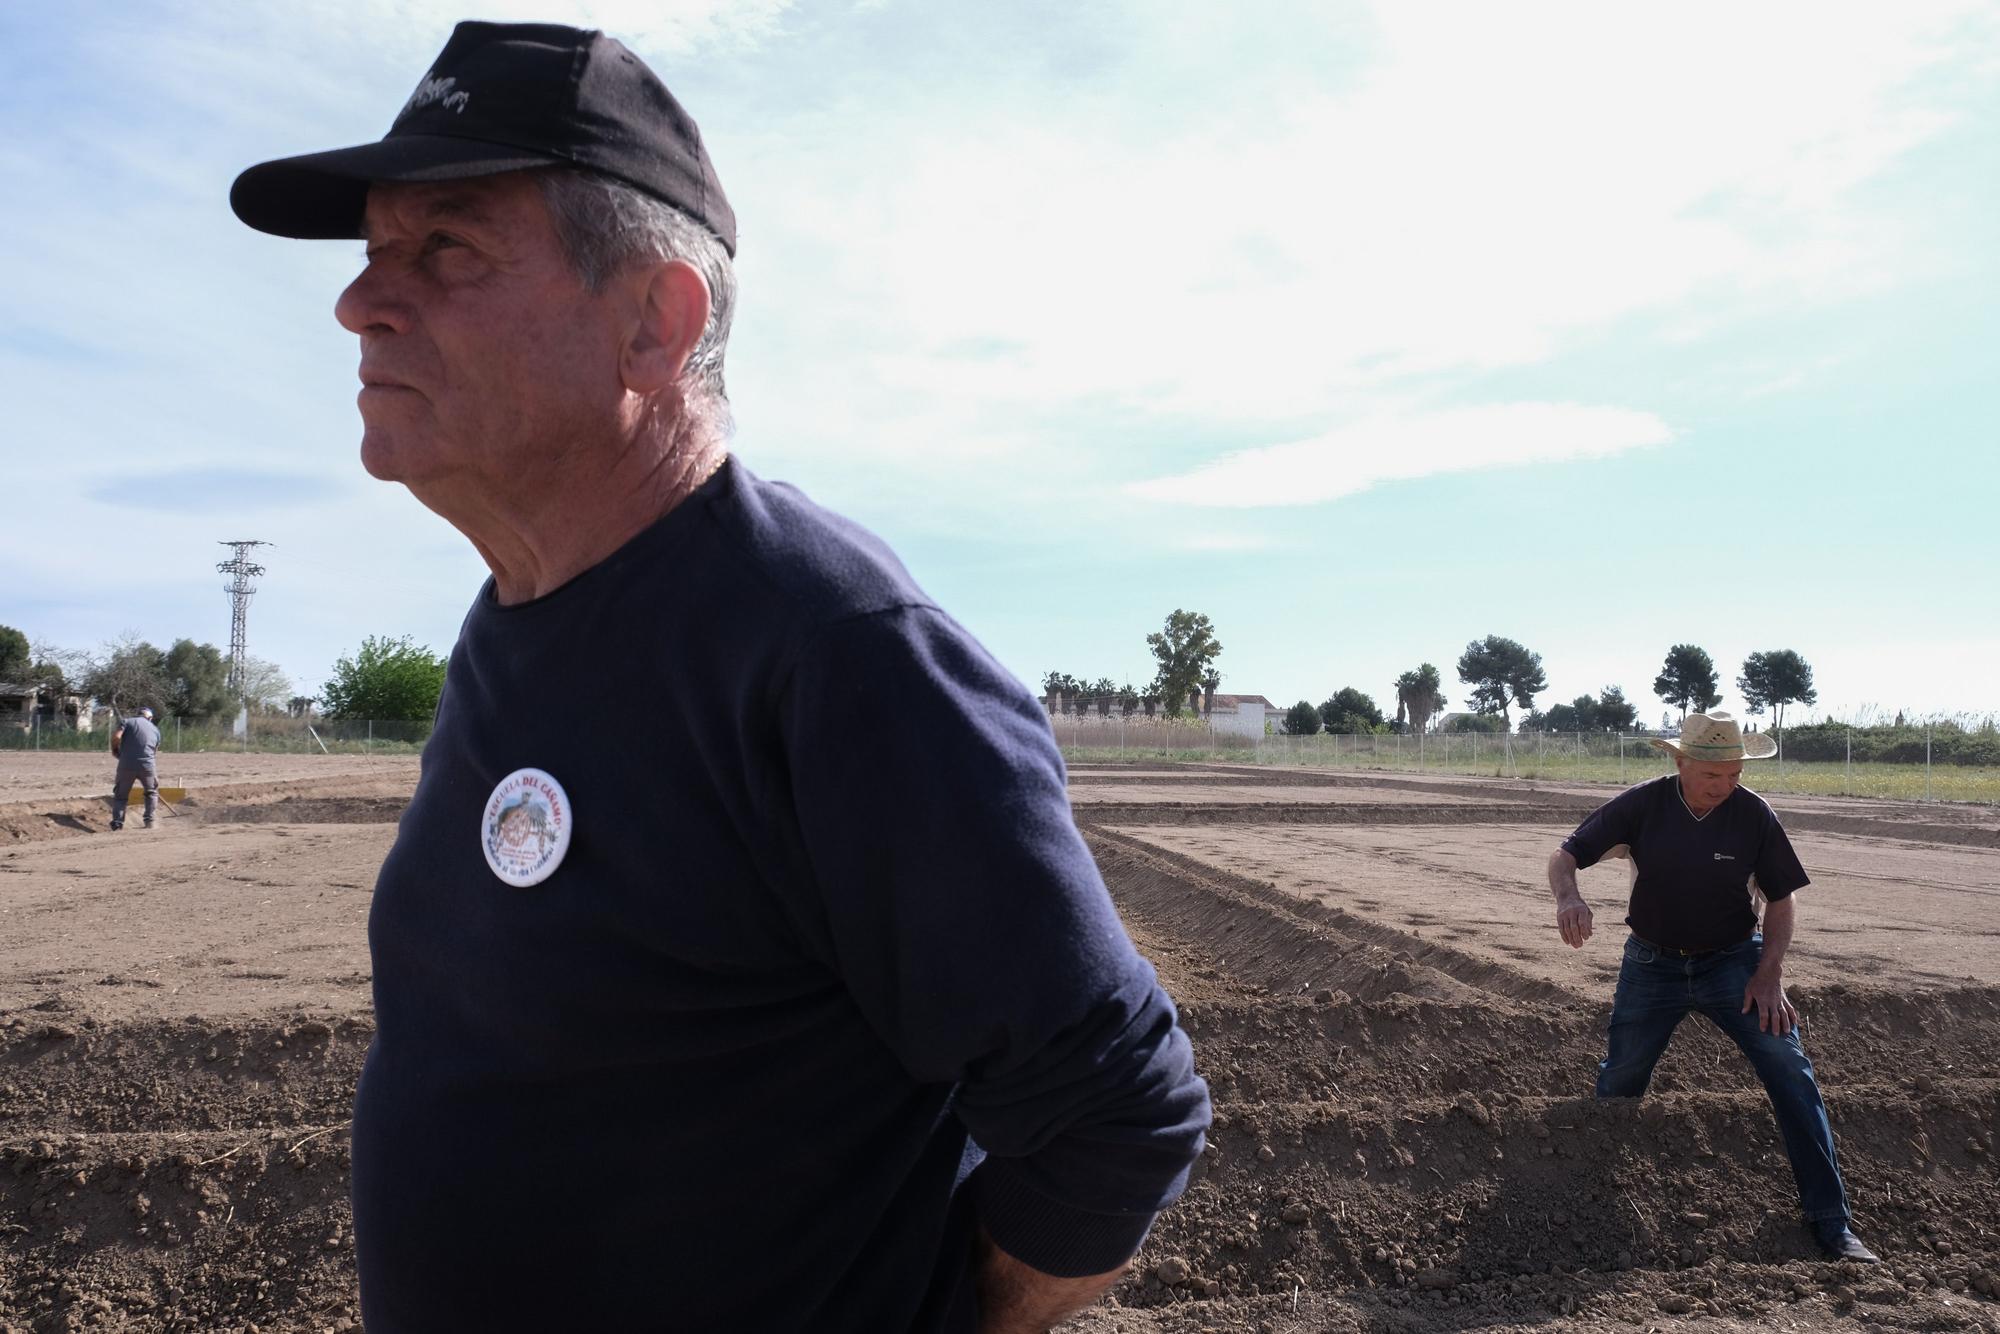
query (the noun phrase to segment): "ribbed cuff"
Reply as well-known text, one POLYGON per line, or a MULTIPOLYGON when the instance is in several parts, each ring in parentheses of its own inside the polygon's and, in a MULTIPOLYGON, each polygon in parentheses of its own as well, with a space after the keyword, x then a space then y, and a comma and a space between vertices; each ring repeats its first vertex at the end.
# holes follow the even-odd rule
POLYGON ((988 1157, 969 1182, 977 1215, 994 1242, 1010 1256, 1050 1276, 1065 1278, 1094 1276, 1119 1268, 1139 1250, 1156 1214, 1106 1214, 1080 1209, 1053 1199, 1027 1185, 1007 1161, 988 1157))

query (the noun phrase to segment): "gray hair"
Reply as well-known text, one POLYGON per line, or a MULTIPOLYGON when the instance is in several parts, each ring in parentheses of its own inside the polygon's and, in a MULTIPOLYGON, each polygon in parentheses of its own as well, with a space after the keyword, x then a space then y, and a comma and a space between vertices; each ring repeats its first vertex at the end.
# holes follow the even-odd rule
POLYGON ((706 227, 666 203, 615 178, 587 169, 559 167, 533 171, 572 269, 588 290, 600 293, 614 275, 635 262, 681 260, 695 267, 707 284, 711 305, 708 321, 684 368, 683 385, 689 411, 720 438, 728 436, 731 420, 724 379, 724 359, 733 311, 735 283, 731 258, 720 240, 706 227))

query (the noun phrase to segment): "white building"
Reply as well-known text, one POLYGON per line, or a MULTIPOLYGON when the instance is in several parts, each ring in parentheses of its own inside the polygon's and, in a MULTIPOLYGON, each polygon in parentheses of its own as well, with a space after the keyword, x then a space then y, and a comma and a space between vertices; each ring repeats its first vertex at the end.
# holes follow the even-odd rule
POLYGON ((1216 693, 1208 719, 1216 733, 1251 738, 1260 738, 1267 734, 1267 722, 1271 731, 1280 730, 1286 711, 1273 705, 1262 695, 1242 695, 1216 693))

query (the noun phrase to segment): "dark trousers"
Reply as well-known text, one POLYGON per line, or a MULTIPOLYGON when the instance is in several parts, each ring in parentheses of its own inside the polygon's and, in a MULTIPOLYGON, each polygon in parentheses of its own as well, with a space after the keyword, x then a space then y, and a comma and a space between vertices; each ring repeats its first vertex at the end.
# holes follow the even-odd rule
POLYGON ((144 794, 143 816, 145 824, 150 826, 154 821, 158 796, 158 782, 156 765, 149 763, 128 767, 122 763, 117 768, 111 806, 111 826, 115 829, 122 827, 127 809, 130 788, 136 781, 143 786, 144 794))
POLYGON ((1760 1030, 1758 1011, 1742 1012, 1745 990, 1761 959, 1762 936, 1753 936, 1736 946, 1695 956, 1680 956, 1633 937, 1626 942, 1609 1028, 1609 1054, 1600 1064, 1597 1097, 1638 1097, 1646 1091, 1655 1066, 1680 1020, 1693 1010, 1704 1014, 1730 1036, 1752 1063, 1770 1098, 1799 1190, 1802 1210, 1809 1223, 1848 1219, 1849 1211, 1827 1116, 1811 1062, 1804 1053, 1796 1027, 1781 1036, 1760 1030))

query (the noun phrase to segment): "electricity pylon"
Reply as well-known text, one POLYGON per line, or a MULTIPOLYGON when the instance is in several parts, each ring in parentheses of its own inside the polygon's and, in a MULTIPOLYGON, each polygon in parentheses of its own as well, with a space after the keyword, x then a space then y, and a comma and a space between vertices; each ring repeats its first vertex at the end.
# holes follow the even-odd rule
POLYGON ((255 546, 272 544, 258 540, 226 541, 219 543, 234 549, 234 557, 218 564, 217 571, 232 576, 231 582, 223 586, 231 598, 232 616, 228 686, 232 694, 240 698, 244 690, 246 659, 247 608, 255 589, 254 579, 265 573, 265 568, 250 561, 249 552, 255 546))

